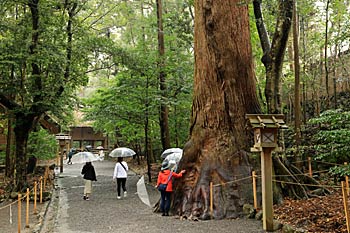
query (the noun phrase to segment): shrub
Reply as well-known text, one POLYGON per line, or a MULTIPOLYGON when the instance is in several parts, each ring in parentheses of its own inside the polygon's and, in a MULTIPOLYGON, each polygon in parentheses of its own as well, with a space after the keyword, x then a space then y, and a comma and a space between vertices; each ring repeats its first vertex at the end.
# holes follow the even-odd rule
POLYGON ((28 155, 28 157, 32 155, 39 159, 52 159, 56 157, 57 150, 58 146, 58 143, 55 137, 55 135, 49 134, 46 130, 42 129, 39 130, 34 132, 33 132, 29 135, 27 151, 28 151, 27 157, 28 155))

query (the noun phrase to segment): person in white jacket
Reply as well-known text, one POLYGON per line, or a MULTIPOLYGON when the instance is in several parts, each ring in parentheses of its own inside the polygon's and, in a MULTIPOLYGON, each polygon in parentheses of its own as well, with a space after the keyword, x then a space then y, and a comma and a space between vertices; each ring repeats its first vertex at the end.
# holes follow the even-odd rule
POLYGON ((117 199, 121 199, 121 188, 122 188, 124 192, 123 195, 125 197, 127 196, 126 183, 127 178, 128 166, 126 162, 125 161, 124 162, 122 157, 118 157, 118 160, 115 166, 114 172, 113 174, 113 178, 114 182, 116 179, 117 183, 117 199))

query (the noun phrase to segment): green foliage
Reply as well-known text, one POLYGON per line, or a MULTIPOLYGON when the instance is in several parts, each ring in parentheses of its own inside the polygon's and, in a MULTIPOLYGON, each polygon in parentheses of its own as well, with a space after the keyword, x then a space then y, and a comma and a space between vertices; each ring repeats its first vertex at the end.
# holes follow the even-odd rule
POLYGON ((314 158, 320 160, 335 163, 341 163, 345 162, 349 160, 350 142, 350 113, 342 110, 338 109, 336 110, 330 110, 326 111, 320 115, 320 117, 309 120, 309 124, 317 128, 317 132, 312 136, 311 140, 316 154, 314 158))
POLYGON ((331 168, 330 167, 329 173, 334 176, 342 177, 346 176, 350 176, 350 165, 348 164, 346 165, 339 166, 335 166, 331 168))
POLYGON ((143 5, 143 10, 137 1, 131 4, 118 4, 118 17, 111 17, 108 21, 115 25, 123 25, 118 33, 111 31, 110 41, 106 40, 104 44, 99 44, 99 57, 103 57, 100 63, 96 63, 96 72, 91 73, 91 85, 95 87, 88 97, 83 99, 85 119, 91 121, 95 129, 109 135, 109 138, 121 144, 138 144, 142 146, 145 141, 145 123, 148 119, 148 136, 155 150, 161 147, 159 123, 159 107, 161 103, 166 104, 169 109, 169 124, 171 141, 172 146, 183 146, 187 138, 192 96, 193 68, 193 20, 190 14, 191 3, 184 1, 165 1, 164 6, 163 19, 165 46, 165 65, 162 69, 166 75, 166 93, 160 93, 158 76, 159 72, 159 57, 157 37, 157 22, 155 5, 143 5), (103 66, 111 68, 105 70, 97 68, 103 66))
POLYGON ((58 146, 57 140, 55 139, 55 135, 49 134, 46 130, 42 129, 39 130, 34 132, 31 132, 29 136, 27 149, 28 151, 28 157, 32 155, 34 155, 36 158, 44 160, 45 159, 52 159, 56 157, 56 154, 58 146))

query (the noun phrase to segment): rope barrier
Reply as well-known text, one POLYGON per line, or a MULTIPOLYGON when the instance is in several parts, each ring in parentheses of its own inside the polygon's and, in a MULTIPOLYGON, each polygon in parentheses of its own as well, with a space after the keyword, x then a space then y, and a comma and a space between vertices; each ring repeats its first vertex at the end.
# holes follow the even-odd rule
POLYGON ((343 164, 340 164, 328 162, 320 161, 316 161, 319 163, 327 164, 332 165, 338 165, 343 166, 343 164))
MULTIPOLYGON (((20 201, 18 200, 15 201, 6 205, 2 207, 0 207, 0 210, 4 209, 8 207, 17 203, 18 202, 20 201)), ((26 198, 25 197, 25 196, 20 199, 22 202, 22 199, 26 198)))
MULTIPOLYGON (((311 162, 320 163, 332 165, 344 165, 342 164, 334 163, 321 161, 317 160, 314 160, 311 162)), ((291 164, 295 164, 304 162, 308 162, 308 160, 303 160, 295 162, 290 162, 291 164)))
POLYGON ((341 188, 341 186, 331 185, 322 185, 306 184, 298 183, 286 181, 276 180, 273 179, 272 181, 276 182, 289 184, 300 185, 308 186, 317 187, 322 187, 337 188, 341 188))
POLYGON ((308 160, 303 160, 295 162, 290 162, 291 164, 295 164, 304 162, 308 162, 308 160))
MULTIPOLYGON (((273 177, 286 177, 301 176, 309 176, 309 174, 307 173, 304 173, 302 174, 285 175, 273 175, 273 177)), ((322 173, 329 172, 328 168, 327 170, 322 170, 313 172, 313 174, 320 173, 322 173)))
POLYGON ((33 186, 31 189, 27 188, 25 193, 23 196, 21 192, 19 192, 17 196, 17 200, 14 201, 10 203, 0 207, 0 211, 9 208, 9 222, 12 226, 13 222, 13 213, 12 206, 16 204, 17 204, 18 211, 17 215, 18 219, 17 222, 18 228, 18 232, 20 232, 21 228, 21 223, 22 213, 21 208, 22 210, 22 200, 23 202, 25 198, 26 199, 26 203, 25 210, 26 208, 25 215, 25 227, 27 228, 31 227, 29 225, 29 210, 30 194, 34 192, 34 214, 36 214, 37 213, 36 208, 36 201, 38 197, 37 196, 36 191, 39 186, 40 194, 40 203, 42 203, 42 193, 44 189, 45 191, 46 185, 45 183, 43 185, 43 181, 45 182, 45 178, 43 179, 42 175, 39 179, 39 182, 35 181, 33 186))
MULTIPOLYGON (((333 185, 317 185, 311 184, 299 183, 286 181, 278 180, 273 179, 272 181, 276 182, 289 184, 300 185, 316 187, 320 187, 337 188, 341 188, 341 186, 333 185)), ((249 179, 251 179, 253 176, 249 176, 244 178, 231 181, 226 182, 224 183, 218 184, 214 184, 213 187, 215 187, 225 185, 230 183, 234 183, 249 179)), ((290 175, 276 175, 278 176, 273 176, 276 177, 293 177, 290 175)), ((260 178, 261 180, 261 175, 255 175, 255 177, 260 178)), ((305 174, 299 174, 301 175, 308 176, 305 174)))
POLYGON ((323 170, 312 172, 315 174, 316 173, 320 173, 329 172, 329 169, 325 170, 323 170))
MULTIPOLYGON (((16 204, 19 200, 16 200, 4 206, 0 207, 0 210, 2 210, 12 205, 16 204)), ((31 190, 30 191, 30 192, 34 191, 34 185, 31 190)), ((26 196, 26 195, 22 197, 21 200, 22 201, 26 196)), ((39 185, 38 183, 37 186, 39 185)))
POLYGON ((253 176, 248 176, 250 177, 247 177, 240 179, 235 180, 223 183, 224 184, 219 184, 213 185, 213 187, 218 186, 225 185, 226 184, 233 183, 241 181, 248 179, 251 179, 252 177, 253 176))

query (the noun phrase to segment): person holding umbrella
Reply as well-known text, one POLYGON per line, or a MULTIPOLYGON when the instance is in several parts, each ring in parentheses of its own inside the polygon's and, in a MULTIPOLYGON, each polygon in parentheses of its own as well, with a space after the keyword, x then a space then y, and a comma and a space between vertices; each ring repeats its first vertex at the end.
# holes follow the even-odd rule
POLYGON ((123 189, 124 193, 123 192, 124 198, 127 197, 126 181, 127 179, 128 166, 126 162, 124 160, 123 162, 123 157, 117 157, 117 163, 116 163, 113 175, 113 181, 117 180, 117 199, 121 199, 121 188, 123 189))
POLYGON ((73 163, 72 162, 71 160, 73 155, 75 154, 76 150, 75 148, 71 148, 67 156, 68 156, 68 161, 67 163, 68 165, 73 163))
POLYGON ((162 213, 162 216, 169 216, 169 212, 170 208, 172 191, 173 191, 172 186, 172 178, 180 178, 186 171, 187 170, 183 170, 179 173, 177 173, 172 170, 170 170, 171 166, 171 165, 168 160, 164 160, 161 167, 161 170, 158 175, 157 183, 156 188, 160 191, 161 195, 160 209, 162 213))
POLYGON ((84 194, 83 199, 88 201, 90 196, 92 192, 92 181, 97 181, 96 176, 95 170, 93 165, 92 165, 91 161, 87 161, 85 165, 83 167, 81 173, 83 176, 83 177, 85 180, 84 194))

